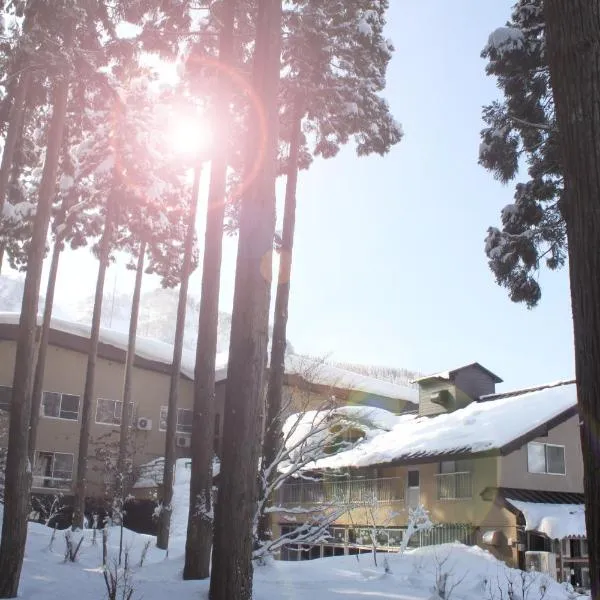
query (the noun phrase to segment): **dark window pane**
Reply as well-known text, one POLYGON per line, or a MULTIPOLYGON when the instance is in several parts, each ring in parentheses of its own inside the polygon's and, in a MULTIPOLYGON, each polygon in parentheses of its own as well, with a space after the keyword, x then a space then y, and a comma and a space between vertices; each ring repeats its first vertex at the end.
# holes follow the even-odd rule
POLYGON ((444 474, 457 472, 456 465, 455 461, 442 461, 440 464, 440 473, 444 474))
POLYGON ((419 487, 419 471, 408 471, 408 486, 411 487, 419 487))
POLYGON ((558 446, 547 445, 546 450, 547 472, 553 474, 565 474, 565 460, 564 447, 558 446))
POLYGON ((61 394, 53 392, 43 392, 43 398, 42 402, 43 408, 43 415, 47 417, 54 417, 56 418, 60 416, 60 406, 61 394))
POLYGON ((78 420, 79 400, 79 396, 67 394, 63 394, 62 397, 61 404, 60 417, 65 419, 78 420))
POLYGON ((192 427, 193 411, 186 409, 178 409, 177 420, 177 429, 176 427, 178 433, 191 433, 192 427))
POLYGON ((7 386, 0 386, 0 410, 9 411, 12 398, 12 388, 7 386))

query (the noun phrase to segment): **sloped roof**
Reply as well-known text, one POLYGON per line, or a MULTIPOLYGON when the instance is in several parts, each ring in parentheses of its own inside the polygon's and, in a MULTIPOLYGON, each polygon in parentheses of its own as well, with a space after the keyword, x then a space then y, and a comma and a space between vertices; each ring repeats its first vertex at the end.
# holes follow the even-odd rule
POLYGON ((285 357, 285 370, 287 374, 294 374, 312 383, 334 388, 357 391, 388 398, 404 400, 418 405, 418 389, 412 387, 396 384, 350 371, 318 360, 311 357, 290 354, 285 357))
POLYGON ((484 367, 478 362, 474 362, 469 364, 449 370, 444 371, 420 377, 414 381, 416 382, 420 382, 434 379, 451 380, 455 375, 457 373, 468 368, 474 367, 480 370, 489 376, 496 383, 502 383, 502 379, 491 371, 484 367))
MULTIPOLYGON (((323 363, 315 359, 293 355, 287 355, 285 363, 286 373, 302 377, 310 374, 310 382, 342 389, 354 390, 394 399, 400 399, 418 404, 418 390, 355 373, 323 363)), ((148 361, 169 367, 172 363, 173 355, 173 345, 154 339, 138 336, 136 340, 136 357, 148 361)), ((52 317, 51 330, 83 340, 89 339, 91 326, 52 317)), ((102 328, 100 332, 100 343, 126 352, 128 344, 128 333, 102 328)), ((193 381, 195 366, 195 352, 183 349, 181 373, 193 381)), ((216 383, 227 379, 227 353, 217 354, 215 376, 216 383)), ((0 324, 17 326, 19 322, 19 313, 0 312, 0 324)), ((38 316, 38 323, 41 323, 41 316, 38 316)))
POLYGON ((462 409, 432 417, 405 416, 393 429, 359 443, 351 449, 320 460, 309 466, 314 469, 363 467, 386 464, 412 464, 453 457, 492 454, 508 454, 576 413, 577 407, 576 386, 572 383, 485 402, 474 402, 462 409))

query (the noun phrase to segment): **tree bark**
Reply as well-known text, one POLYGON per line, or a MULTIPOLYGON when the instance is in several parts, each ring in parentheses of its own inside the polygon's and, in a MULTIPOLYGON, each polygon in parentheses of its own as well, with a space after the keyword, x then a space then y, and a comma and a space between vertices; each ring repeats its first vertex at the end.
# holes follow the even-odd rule
POLYGON ((1 275, 2 270, 4 255, 5 250, 5 246, 4 244, 0 242, 0 273, 1 275))
MULTIPOLYGON (((286 339, 292 258, 295 226, 296 196, 302 119, 304 114, 302 103, 298 99, 293 109, 293 120, 290 140, 284 208, 283 227, 274 316, 266 407, 266 425, 263 443, 262 476, 263 485, 268 484, 270 478, 266 470, 274 464, 281 441, 281 411, 285 366, 286 339)), ((264 508, 269 504, 269 498, 264 498, 264 505, 259 518, 258 538, 261 543, 271 538, 269 515, 264 512, 264 508)))
POLYGON ((37 434, 43 390, 47 352, 51 325, 51 320, 59 262, 60 256, 63 248, 63 244, 61 240, 57 239, 54 244, 49 273, 46 294, 40 341, 38 348, 32 396, 30 423, 29 444, 29 460, 33 465, 37 438, 37 434))
POLYGON ((275 226, 275 186, 278 136, 278 88, 280 71, 281 17, 281 0, 259 0, 253 76, 253 81, 262 115, 250 115, 249 123, 246 172, 250 174, 254 156, 261 156, 262 161, 242 200, 241 209, 225 407, 221 478, 215 512, 213 547, 213 562, 209 594, 210 600, 250 600, 252 596, 252 563, 254 518, 256 510, 258 459, 260 454, 261 412, 267 352, 273 238, 275 226))
POLYGON ((118 460, 117 465, 116 500, 119 504, 120 517, 122 520, 122 513, 125 501, 125 495, 127 484, 126 478, 129 474, 127 459, 131 424, 130 420, 131 416, 128 409, 133 397, 133 371, 136 349, 137 328, 138 324, 142 282, 146 249, 146 242, 142 239, 139 246, 139 252, 130 317, 128 341, 123 388, 118 460))
POLYGON ((10 111, 8 127, 0 165, 0 214, 1 216, 3 207, 6 197, 12 164, 17 143, 22 134, 26 100, 31 84, 32 76, 31 71, 25 70, 21 75, 19 81, 10 111))
POLYGON ((31 397, 38 301, 43 261, 46 249, 46 240, 57 174, 60 152, 64 130, 69 86, 66 77, 56 84, 52 115, 48 132, 48 141, 28 257, 28 266, 25 281, 16 353, 5 478, 4 515, 0 545, 0 598, 16 598, 24 554, 27 532, 27 521, 32 475, 32 465, 28 462, 29 426, 31 410, 31 397))
POLYGON ((189 278, 191 273, 193 249, 196 225, 196 216, 202 167, 199 163, 195 170, 188 226, 185 241, 176 322, 173 356, 168 404, 167 427, 165 437, 165 457, 163 475, 163 491, 162 508, 158 520, 157 547, 163 549, 168 548, 172 508, 173 484, 174 471, 176 462, 176 436, 177 410, 186 313, 189 278))
POLYGON ((76 485, 72 523, 72 529, 83 528, 87 482, 87 467, 91 421, 95 391, 95 374, 99 342, 102 309, 105 281, 115 225, 117 209, 116 204, 117 200, 114 196, 114 192, 110 192, 107 201, 104 229, 100 243, 99 256, 99 263, 88 352, 88 357, 82 405, 82 414, 77 461, 76 485))
POLYGON ((544 7, 547 32, 547 49, 559 131, 565 189, 563 211, 567 226, 578 401, 581 424, 580 429, 583 455, 587 537, 589 550, 592 599, 600 599, 600 456, 598 452, 600 429, 600 140, 600 0, 545 0, 544 7))
MULTIPOLYGON (((227 144, 223 142, 216 147, 211 167, 211 176, 208 196, 202 278, 202 290, 200 306, 194 382, 194 404, 191 447, 192 457, 190 488, 190 507, 196 507, 189 510, 183 577, 187 579, 203 579, 209 577, 212 540, 212 494, 213 478, 212 469, 215 409, 215 369, 218 329, 218 312, 222 255, 223 224, 225 207, 227 164, 227 144)), ((232 56, 235 0, 228 0, 224 6, 219 54, 219 60, 222 65, 230 65, 232 56)), ((219 138, 227 141, 229 137, 229 103, 230 93, 223 67, 220 77, 220 90, 215 118, 215 122, 219 124, 219 138)))

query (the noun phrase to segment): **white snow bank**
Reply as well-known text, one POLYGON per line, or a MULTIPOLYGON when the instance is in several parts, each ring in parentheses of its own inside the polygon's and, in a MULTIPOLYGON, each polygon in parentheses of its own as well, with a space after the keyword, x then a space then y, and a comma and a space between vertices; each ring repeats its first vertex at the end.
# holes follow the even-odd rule
MULTIPOLYGON (((136 356, 170 366, 173 359, 173 346, 155 339, 145 338, 138 336, 136 340, 136 356)), ((51 328, 58 331, 86 339, 90 337, 90 329, 88 325, 56 318, 51 319, 51 328)), ((128 344, 128 333, 104 328, 100 329, 100 342, 121 350, 126 351, 128 344)), ((183 349, 181 373, 190 379, 194 379, 195 357, 195 352, 183 349)), ((227 378, 227 354, 217 354, 215 379, 216 383, 227 378)), ((19 324, 19 313, 0 312, 0 324, 19 324)), ((38 324, 42 323, 42 316, 38 314, 38 324)))
POLYGON ((562 539, 566 537, 586 537, 585 506, 581 504, 558 504, 526 502, 506 498, 506 500, 523 514, 526 522, 526 530, 534 530, 546 535, 552 539, 562 539))
POLYGON ((352 390, 383 397, 403 400, 418 404, 418 389, 411 387, 399 385, 357 373, 321 362, 316 359, 292 354, 288 354, 285 359, 285 373, 296 375, 315 384, 335 388, 352 390))
POLYGON ((359 443, 351 449, 309 464, 307 468, 326 468, 361 467, 403 460, 409 461, 413 457, 433 456, 462 452, 477 453, 500 448, 569 410, 576 407, 577 401, 575 383, 484 402, 474 402, 462 409, 434 417, 421 417, 405 415, 393 429, 359 443))
MULTIPOLYGON (((344 556, 297 562, 271 561, 267 566, 255 568, 252 596, 256 600, 297 600, 304 597, 313 600, 363 600, 367 598, 382 600, 427 600, 431 598, 437 571, 442 560, 444 572, 448 573, 448 586, 456 585, 451 596, 457 600, 479 600, 490 597, 489 591, 508 597, 509 582, 518 585, 521 572, 508 568, 487 552, 475 547, 468 547, 457 544, 447 544, 407 552, 403 557, 391 553, 378 555, 379 568, 374 567, 372 555, 344 556), (384 575, 383 562, 388 562, 392 573, 384 575)), ((64 563, 64 532, 57 532, 53 547, 49 547, 52 530, 39 524, 30 523, 19 593, 21 600, 96 600, 106 597, 102 567, 102 543, 92 543, 92 530, 86 530, 77 563, 64 563)), ((168 554, 155 546, 155 538, 124 530, 124 547, 129 551, 129 563, 132 569, 133 600, 160 600, 175 598, 182 600, 195 600, 208 597, 209 580, 197 581, 182 581, 183 548, 171 540, 168 554), (149 547, 143 567, 138 564, 146 543, 149 547)), ((541 585, 546 587, 545 600, 567 600, 568 596, 562 586, 543 575, 532 573, 527 575, 531 598, 538 598, 541 585)), ((118 555, 119 527, 109 528, 108 550, 110 564, 118 555)), ((76 543, 81 534, 74 534, 76 543)))

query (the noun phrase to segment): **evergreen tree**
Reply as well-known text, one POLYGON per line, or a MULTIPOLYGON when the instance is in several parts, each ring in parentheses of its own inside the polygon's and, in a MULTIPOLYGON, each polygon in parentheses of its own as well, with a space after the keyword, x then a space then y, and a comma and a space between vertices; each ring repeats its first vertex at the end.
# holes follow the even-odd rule
POLYGON ((236 0, 225 0, 222 7, 219 53, 218 85, 213 103, 215 130, 207 208, 202 277, 202 292, 200 300, 194 383, 194 401, 191 448, 193 458, 190 481, 190 507, 187 530, 184 573, 184 579, 200 579, 209 577, 212 540, 213 441, 214 437, 215 403, 215 369, 218 329, 218 311, 222 250, 222 235, 225 206, 226 182, 231 128, 229 107, 231 96, 231 84, 228 71, 233 59, 234 43, 233 35, 236 0))
POLYGON ((551 270, 563 267, 567 254, 566 231, 562 209, 564 185, 558 141, 558 135, 545 40, 545 24, 542 0, 518 0, 508 24, 493 31, 481 55, 489 60, 485 72, 495 77, 503 95, 502 101, 496 101, 483 108, 483 118, 486 126, 481 133, 479 162, 498 179, 505 183, 516 179, 523 165, 527 166, 527 180, 515 185, 514 201, 503 208, 501 214, 502 228, 489 227, 485 245, 490 267, 498 283, 507 288, 511 299, 516 302, 524 302, 530 307, 535 306, 542 295, 537 275, 543 263, 551 270))
MULTIPOLYGON (((387 103, 377 94, 385 88, 385 74, 393 49, 391 42, 383 37, 387 1, 376 0, 356 2, 345 2, 343 8, 334 2, 308 3, 289 12, 287 24, 290 30, 283 55, 288 67, 288 75, 282 83, 281 126, 289 155, 282 165, 287 178, 284 207, 283 230, 279 245, 280 257, 266 407, 266 425, 263 449, 261 485, 267 490, 275 473, 268 472, 279 446, 281 406, 286 344, 286 332, 293 246, 298 170, 316 155, 327 157, 335 156, 342 144, 354 140, 358 156, 374 153, 384 154, 401 139, 402 131, 391 115, 387 103), (307 138, 316 140, 313 147, 307 147, 307 138), (314 135, 304 136, 303 125, 305 131, 314 135)), ((263 513, 259 524, 258 535, 262 543, 269 537, 269 516, 263 513)))
POLYGON ((554 100, 560 161, 564 178, 561 210, 566 224, 574 333, 576 374, 584 475, 586 526, 590 565, 591 597, 596 600, 600 597, 600 482, 597 475, 600 468, 600 457, 597 450, 600 424, 600 214, 598 207, 600 192, 600 165, 597 158, 600 153, 600 53, 600 0, 544 0, 547 39, 546 51, 554 100))
POLYGON ((263 113, 263 130, 257 114, 249 114, 246 167, 253 164, 253 159, 259 152, 263 159, 257 172, 246 171, 246 177, 252 176, 248 183, 241 203, 239 236, 224 418, 221 480, 215 510, 211 581, 209 593, 211 600, 249 600, 252 595, 252 561, 253 529, 257 495, 257 468, 260 451, 260 437, 263 389, 267 352, 270 293, 271 250, 275 224, 275 183, 277 172, 277 103, 280 73, 281 23, 282 4, 280 0, 258 0, 256 39, 253 60, 253 86, 263 113))

